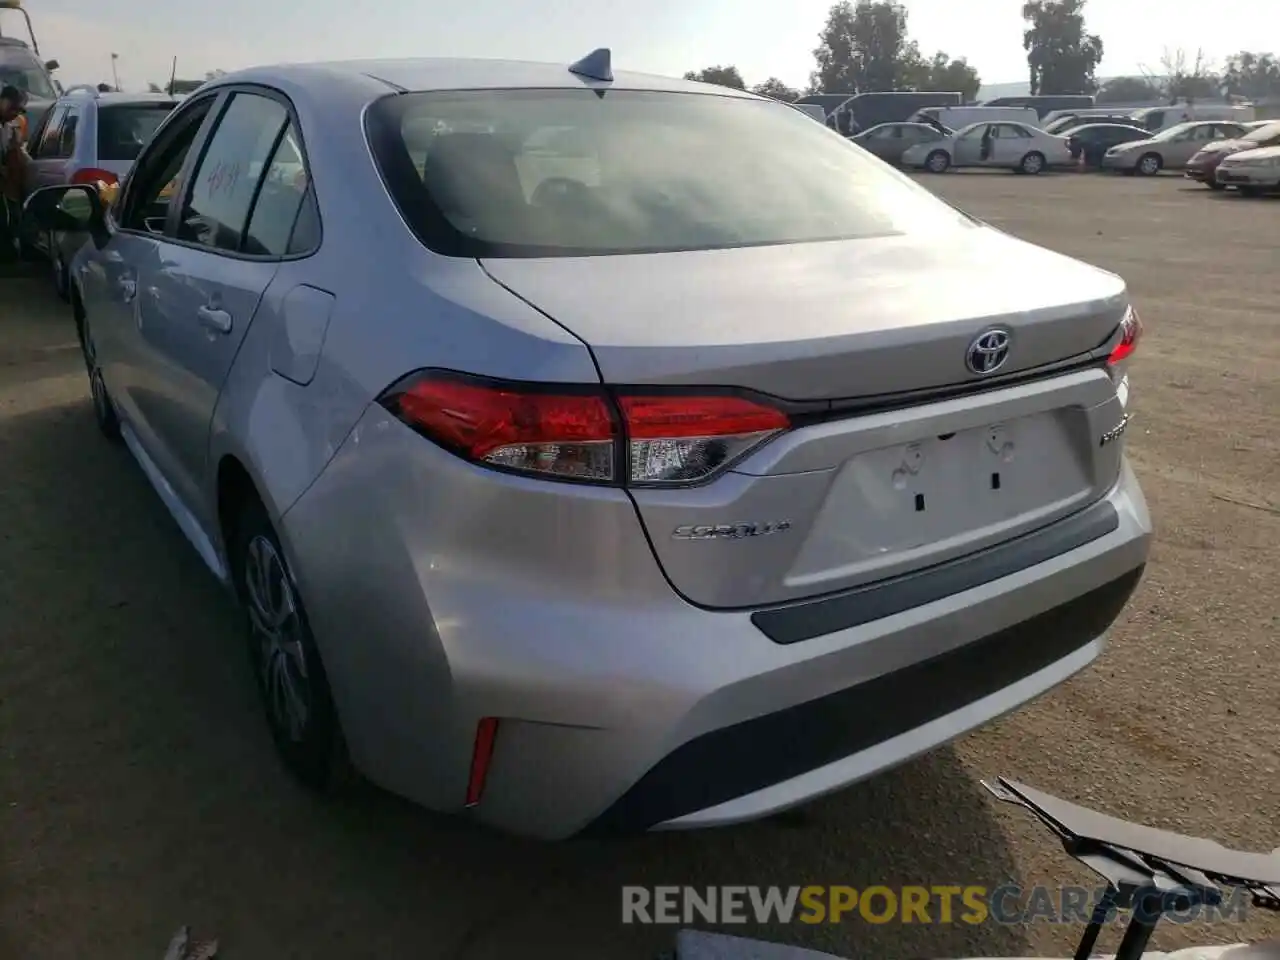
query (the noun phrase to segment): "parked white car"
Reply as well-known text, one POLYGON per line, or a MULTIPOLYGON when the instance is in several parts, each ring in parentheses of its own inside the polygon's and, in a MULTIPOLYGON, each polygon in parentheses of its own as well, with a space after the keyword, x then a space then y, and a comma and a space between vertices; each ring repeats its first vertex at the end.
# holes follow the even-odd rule
POLYGON ((939 135, 938 139, 910 147, 902 156, 902 164, 909 168, 923 169, 933 173, 942 173, 953 167, 998 167, 1028 174, 1038 174, 1054 166, 1068 166, 1073 162, 1066 138, 1047 133, 1028 124, 1009 122, 982 122, 969 125, 948 136, 939 135))
POLYGON ((1214 122, 1192 121, 1168 129, 1148 139, 1129 142, 1110 148, 1104 156, 1102 165, 1104 169, 1146 176, 1152 176, 1165 169, 1182 169, 1196 154, 1213 142, 1238 139, 1246 134, 1245 128, 1235 122, 1214 122))
POLYGON ((1236 153, 1222 160, 1215 172, 1217 182, 1225 186, 1234 186, 1245 196, 1255 196, 1265 193, 1280 192, 1280 146, 1271 146, 1236 153))

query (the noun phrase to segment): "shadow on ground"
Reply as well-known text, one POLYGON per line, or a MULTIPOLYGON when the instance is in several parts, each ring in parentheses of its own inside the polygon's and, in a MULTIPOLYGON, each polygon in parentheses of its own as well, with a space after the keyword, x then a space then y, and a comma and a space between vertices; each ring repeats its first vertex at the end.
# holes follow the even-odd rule
MULTIPOLYGON (((675 930, 621 926, 621 885, 996 884, 1013 876, 1012 859, 978 787, 945 750, 783 819, 709 832, 547 845, 512 840, 428 813, 369 787, 338 800, 319 800, 294 785, 275 763, 228 604, 123 449, 97 435, 87 399, 81 395, 27 414, 0 416, 0 516, 5 517, 0 553, 0 714, 6 760, 0 819, 4 848, 0 931, 7 930, 9 956, 157 956, 179 924, 221 939, 225 958, 403 956, 483 960, 524 956, 644 958, 672 945, 675 930)), ((1017 955, 1025 947, 1022 930, 992 926, 871 924, 855 919, 836 927, 734 928, 732 932, 861 956, 1017 955)))

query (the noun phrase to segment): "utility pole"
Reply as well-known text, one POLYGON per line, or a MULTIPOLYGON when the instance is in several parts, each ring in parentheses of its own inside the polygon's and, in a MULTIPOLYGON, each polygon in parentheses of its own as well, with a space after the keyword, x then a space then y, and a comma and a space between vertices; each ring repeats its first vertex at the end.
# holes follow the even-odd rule
POLYGON ((120 83, 117 65, 119 57, 118 53, 113 52, 110 55, 113 79, 115 90, 120 91, 120 83))

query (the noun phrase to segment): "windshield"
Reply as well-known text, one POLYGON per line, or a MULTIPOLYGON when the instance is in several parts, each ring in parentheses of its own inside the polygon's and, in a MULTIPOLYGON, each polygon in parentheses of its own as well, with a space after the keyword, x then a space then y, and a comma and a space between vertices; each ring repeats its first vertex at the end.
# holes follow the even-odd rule
POLYGON ((382 99, 368 112, 368 139, 392 195, 422 242, 443 253, 465 256, 564 256, 661 252, 818 241, 961 229, 968 223, 958 212, 829 130, 780 103, 711 95, 617 90, 533 89, 410 94, 382 99))
POLYGON ((1275 138, 1280 137, 1280 122, 1266 124, 1253 130, 1239 139, 1252 143, 1264 143, 1275 138))
POLYGON ((1153 135, 1150 139, 1158 141, 1170 141, 1185 133, 1196 125, 1196 121, 1188 121, 1173 126, 1157 134, 1153 135))
POLYGON ((12 85, 25 92, 32 98, 51 100, 58 98, 58 93, 45 69, 27 51, 0 51, 0 86, 12 85))
POLYGON ((109 105, 100 108, 98 120, 98 144, 99 158, 106 161, 134 161, 160 124, 168 115, 175 105, 167 103, 147 104, 109 105))

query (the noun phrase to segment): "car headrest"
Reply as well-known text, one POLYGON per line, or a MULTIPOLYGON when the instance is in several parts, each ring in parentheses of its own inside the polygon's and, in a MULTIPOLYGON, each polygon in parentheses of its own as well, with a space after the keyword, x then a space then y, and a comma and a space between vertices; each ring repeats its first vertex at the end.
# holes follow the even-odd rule
POLYGON ((481 133, 440 134, 432 140, 423 168, 423 179, 435 202, 446 215, 464 213, 474 218, 488 209, 511 210, 511 204, 524 205, 525 199, 513 153, 493 135, 481 133))

